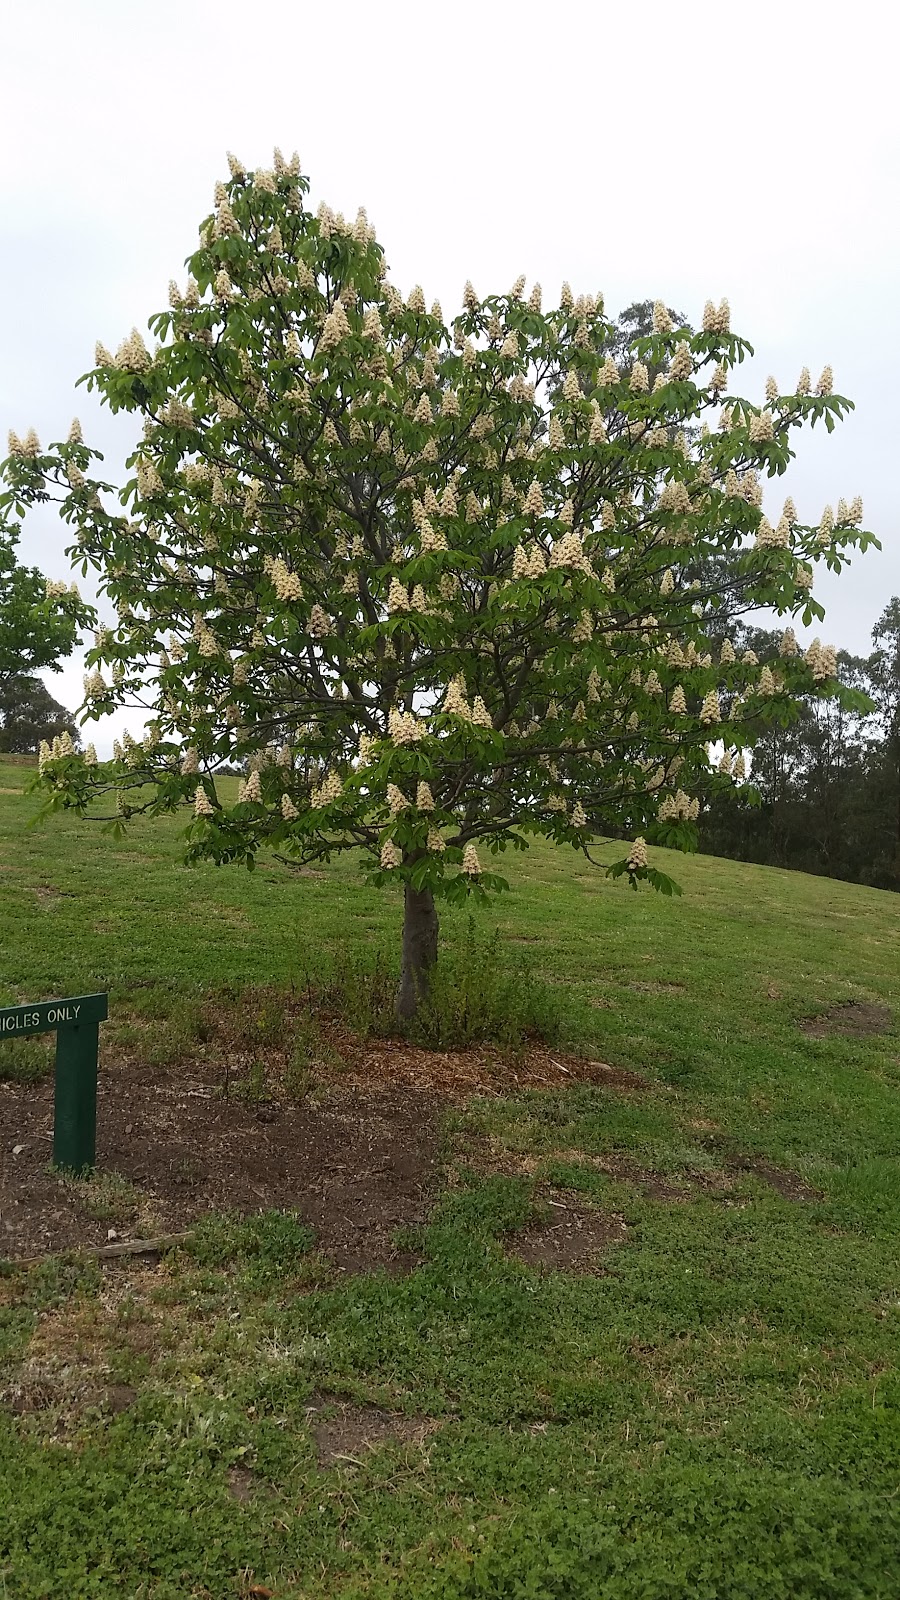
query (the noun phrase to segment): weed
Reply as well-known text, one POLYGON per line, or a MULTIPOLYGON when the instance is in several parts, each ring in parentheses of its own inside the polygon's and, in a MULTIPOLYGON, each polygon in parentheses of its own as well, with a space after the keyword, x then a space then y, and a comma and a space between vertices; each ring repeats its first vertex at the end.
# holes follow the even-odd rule
POLYGON ((0 1082, 36 1083, 52 1071, 54 1058, 52 1045, 39 1038, 0 1041, 0 1082))
MULTIPOLYGON (((528 965, 513 959, 498 928, 486 935, 470 915, 464 937, 444 949, 432 974, 429 993, 405 1031, 412 1042, 433 1050, 453 1050, 484 1042, 512 1049, 531 1037, 557 1043, 563 1030, 563 1008, 559 997, 550 986, 538 980, 528 965)), ((358 957, 344 963, 321 988, 323 1002, 347 1027, 364 1037, 393 1037, 399 1029, 394 1007, 398 973, 385 953, 379 950, 371 958, 358 957)))

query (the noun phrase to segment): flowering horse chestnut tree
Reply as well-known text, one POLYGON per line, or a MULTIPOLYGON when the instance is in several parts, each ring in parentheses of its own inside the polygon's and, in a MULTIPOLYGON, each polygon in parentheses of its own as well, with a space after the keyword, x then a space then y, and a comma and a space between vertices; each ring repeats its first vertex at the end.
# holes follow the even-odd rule
POLYGON ((858 501, 807 526, 789 500, 774 524, 761 511, 761 478, 786 470, 794 429, 823 419, 829 431, 847 408, 826 368, 814 390, 806 370, 788 394, 770 380, 760 405, 731 394, 731 372, 750 347, 730 330, 727 302, 706 305, 701 332, 676 331, 663 304, 620 368, 610 353, 615 334, 599 296, 562 290, 557 306, 544 310, 539 285, 481 299, 468 282, 461 311, 448 322, 417 286, 405 297, 388 281, 383 253, 362 210, 354 222, 307 205, 308 180, 276 151, 273 169, 249 172, 233 157, 182 288, 170 285, 169 308, 152 318, 153 351, 135 330, 114 355, 99 344, 88 382, 112 409, 141 413, 144 432, 116 501, 77 429, 46 453, 12 454, 3 472, 18 501, 56 492, 74 533, 74 561, 98 572, 119 620, 97 634, 85 683, 87 719, 129 705, 142 708, 146 731, 100 763, 93 752, 43 751, 42 774, 53 804, 85 809, 100 793, 113 796, 118 817, 192 807, 187 856, 249 863, 264 845, 306 862, 357 849, 373 882, 402 881, 405 893, 399 1014, 413 1014, 437 954, 436 899, 503 887, 487 859, 538 834, 587 852, 595 832, 635 838, 613 872, 672 888, 647 862, 645 838, 688 849, 694 841, 694 780, 708 772, 710 744, 725 742, 717 782, 744 777, 744 748, 767 719, 786 716, 799 693, 838 694, 833 650, 817 644, 802 656, 789 626, 773 664, 735 653, 721 621, 763 607, 808 623, 824 614, 810 594, 816 560, 839 572, 847 544, 867 545, 858 501), (245 772, 235 797, 217 769, 235 761, 245 772))

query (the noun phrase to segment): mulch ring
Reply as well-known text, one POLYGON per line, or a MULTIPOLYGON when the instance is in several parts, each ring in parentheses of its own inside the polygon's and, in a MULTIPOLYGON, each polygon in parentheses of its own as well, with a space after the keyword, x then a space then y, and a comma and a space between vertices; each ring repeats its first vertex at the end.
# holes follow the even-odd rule
POLYGON ((464 1051, 447 1052, 424 1050, 391 1040, 355 1041, 334 1031, 332 1035, 346 1064, 340 1082, 366 1088, 374 1084, 407 1085, 415 1091, 428 1090, 450 1101, 463 1102, 473 1096, 500 1097, 523 1091, 557 1089, 576 1083, 604 1086, 620 1091, 646 1091, 650 1086, 645 1076, 598 1061, 586 1059, 533 1042, 516 1052, 505 1052, 490 1046, 476 1046, 464 1051))
POLYGON ((211 1210, 249 1214, 268 1209, 292 1211, 315 1231, 316 1247, 336 1271, 349 1274, 381 1268, 398 1274, 412 1269, 418 1258, 394 1244, 398 1231, 424 1222, 438 1185, 439 1116, 447 1102, 586 1081, 626 1090, 646 1086, 639 1076, 536 1045, 509 1057, 489 1048, 440 1054, 382 1040, 345 1042, 341 1067, 317 1071, 313 1092, 301 1101, 269 1095, 257 1103, 234 1090, 223 1098, 221 1058, 197 1056, 177 1068, 149 1069, 138 1060, 101 1061, 96 1177, 88 1184, 52 1172, 53 1079, 28 1084, 0 1083, 0 1260, 179 1233, 211 1210))
POLYGON ((831 1035, 840 1035, 852 1037, 864 1037, 889 1032, 893 1024, 893 1015, 888 1007, 872 1002, 851 1000, 836 1004, 823 1013, 800 1024, 801 1031, 811 1037, 825 1037, 831 1035))

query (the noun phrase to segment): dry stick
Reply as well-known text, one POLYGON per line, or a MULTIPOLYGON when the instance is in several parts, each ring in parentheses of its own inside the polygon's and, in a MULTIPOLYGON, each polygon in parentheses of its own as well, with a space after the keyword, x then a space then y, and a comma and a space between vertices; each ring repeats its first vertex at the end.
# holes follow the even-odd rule
POLYGON ((153 1239, 120 1241, 102 1246, 90 1247, 75 1246, 70 1249, 22 1258, 9 1258, 1 1264, 8 1269, 24 1268, 73 1255, 101 1261, 132 1255, 148 1254, 161 1254, 166 1250, 182 1243, 192 1236, 192 1229, 178 1233, 159 1236, 153 1239))

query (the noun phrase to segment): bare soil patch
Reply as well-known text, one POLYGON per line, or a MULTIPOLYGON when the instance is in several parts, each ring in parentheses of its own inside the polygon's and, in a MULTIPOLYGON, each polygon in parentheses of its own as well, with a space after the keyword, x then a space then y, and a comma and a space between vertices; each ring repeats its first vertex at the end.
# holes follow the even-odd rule
POLYGON ((796 1202, 812 1201, 822 1199, 822 1191, 805 1182, 798 1174, 776 1166, 761 1158, 750 1156, 734 1156, 726 1159, 726 1170, 735 1173, 749 1173, 766 1183, 785 1199, 796 1202))
POLYGON ((847 1001, 836 1004, 824 1013, 800 1024, 801 1030, 810 1037, 825 1037, 831 1035, 840 1035, 852 1037, 863 1037, 889 1032, 893 1023, 893 1015, 888 1007, 873 1002, 859 1001, 847 1001))
POLYGON ((556 1270, 579 1274, 601 1274, 604 1269, 602 1255, 609 1247, 624 1241, 628 1231, 625 1220, 617 1214, 586 1206, 567 1191, 564 1198, 548 1198, 547 1204, 551 1214, 544 1219, 529 1224, 512 1236, 507 1246, 507 1255, 529 1266, 549 1271, 556 1270))
POLYGON ((274 1208, 291 1212, 315 1231, 316 1247, 336 1271, 351 1273, 380 1268, 399 1273, 413 1269, 418 1258, 394 1244, 398 1231, 424 1222, 436 1187, 439 1113, 448 1102, 589 1083, 624 1092, 645 1090, 648 1082, 640 1075, 532 1042, 514 1053, 487 1046, 448 1052, 427 1051, 400 1040, 358 1038, 327 1019, 318 1026, 323 1058, 311 1060, 306 1096, 286 1089, 292 1033, 290 1014, 271 1042, 250 1041, 234 1028, 226 1009, 209 1043, 199 1043, 173 1066, 149 1068, 139 1044, 134 1053, 101 1043, 96 1179, 89 1184, 72 1182, 52 1171, 53 1084, 50 1077, 33 1084, 0 1083, 0 1260, 182 1232, 207 1212, 226 1211, 248 1214, 274 1208), (264 1069, 258 1093, 251 1092, 250 1072, 261 1061, 264 1069))
POLYGON ((258 1485, 255 1474, 248 1469, 240 1466, 233 1466, 228 1470, 227 1477, 228 1489, 233 1498, 241 1504, 246 1504, 252 1501, 258 1485))
POLYGON ((416 1258, 394 1248, 396 1230, 424 1221, 436 1176, 438 1101, 426 1088, 348 1085, 327 1091, 316 1103, 253 1105, 235 1095, 223 1100, 212 1072, 155 1071, 132 1064, 100 1071, 97 1171, 127 1180, 119 1189, 70 1183, 51 1170, 53 1082, 0 1084, 0 1259, 106 1244, 111 1228, 121 1237, 142 1237, 150 1221, 159 1232, 179 1232, 210 1210, 251 1213, 270 1208, 290 1210, 314 1230, 318 1247, 338 1271, 407 1270, 416 1258))
POLYGON ((358 1464, 362 1454, 390 1442, 420 1446, 437 1425, 433 1419, 388 1411, 376 1406, 357 1404, 332 1395, 318 1393, 313 1395, 307 1408, 307 1416, 320 1467, 328 1468, 343 1463, 358 1464))

